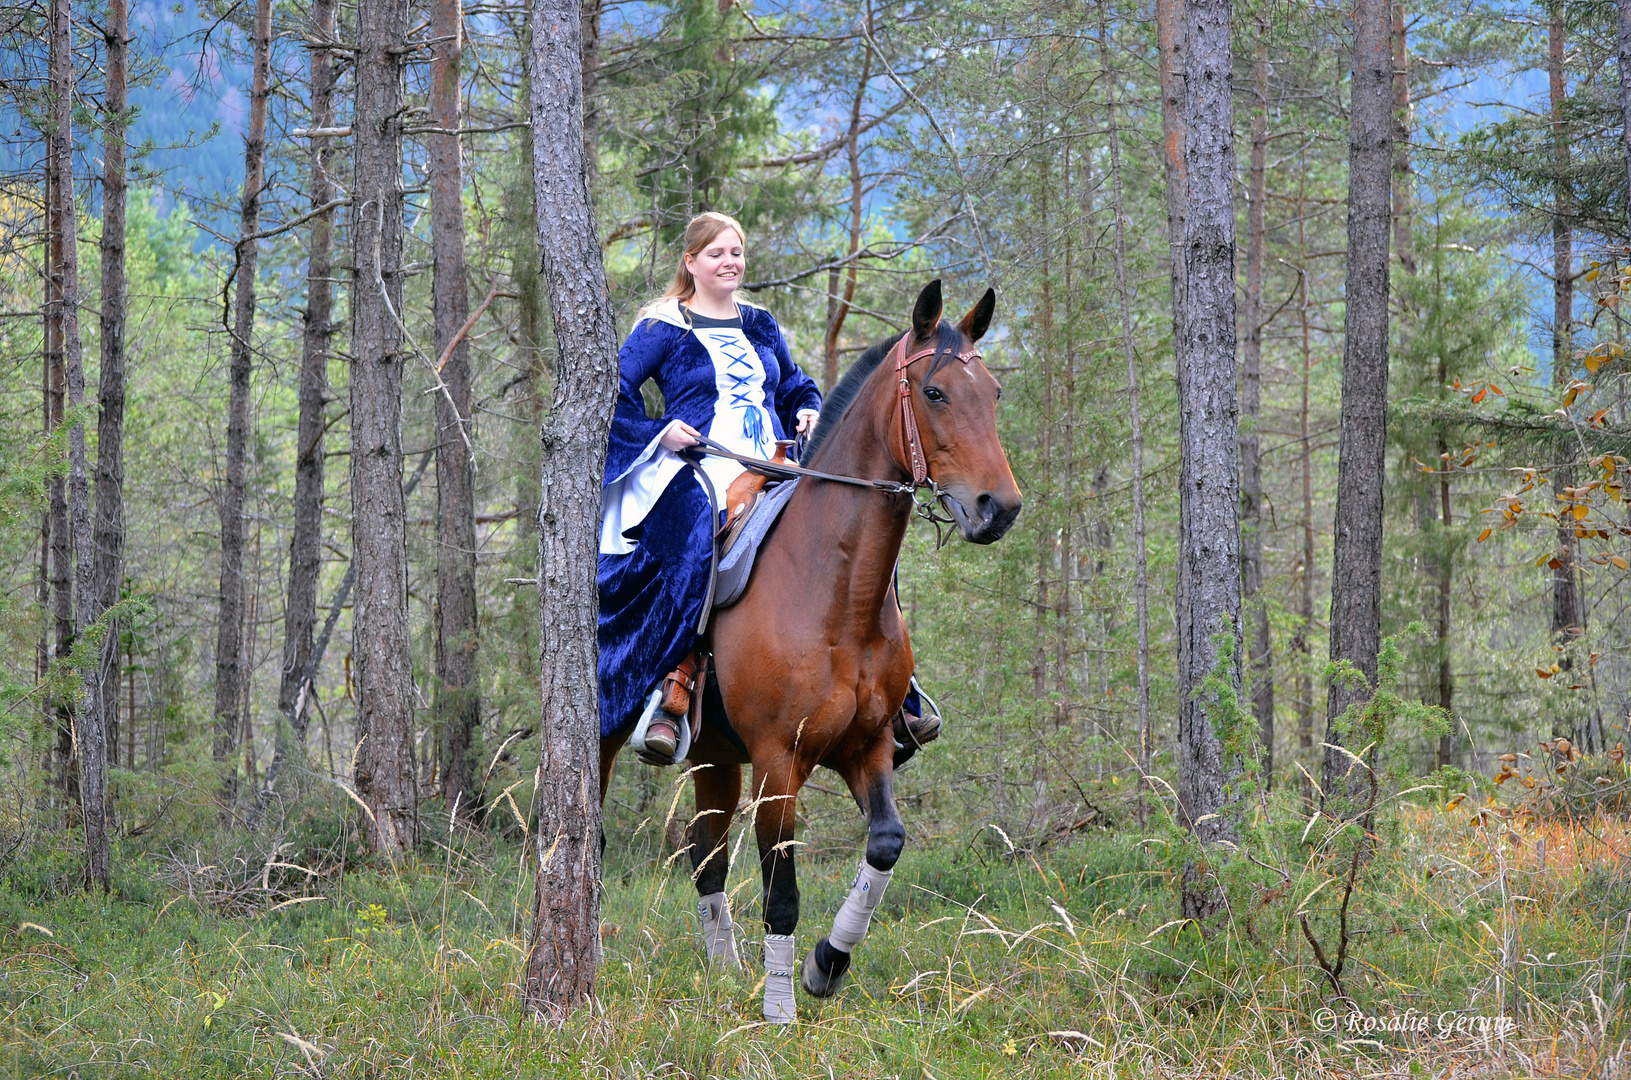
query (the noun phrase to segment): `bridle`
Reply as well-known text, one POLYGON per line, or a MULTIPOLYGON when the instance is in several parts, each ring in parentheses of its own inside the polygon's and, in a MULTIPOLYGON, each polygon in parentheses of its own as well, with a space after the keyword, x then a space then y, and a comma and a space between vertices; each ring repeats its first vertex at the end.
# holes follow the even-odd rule
MULTIPOLYGON (((938 497, 939 489, 927 475, 927 465, 916 422, 910 385, 906 370, 918 360, 939 354, 939 342, 909 355, 906 349, 907 338, 904 334, 892 352, 895 357, 895 372, 898 385, 899 415, 907 465, 911 471, 914 489, 928 484, 938 497)), ((966 366, 972 359, 980 359, 980 354, 971 347, 954 354, 966 366)))
MULTIPOLYGON (((913 495, 918 514, 937 526, 957 524, 955 519, 937 514, 934 508, 949 496, 928 475, 927 463, 917 426, 907 370, 919 360, 940 354, 939 342, 912 353, 907 352, 908 335, 903 335, 898 344, 891 349, 897 386, 897 414, 902 433, 904 464, 911 474, 911 483, 880 479, 870 479, 821 471, 786 462, 772 462, 735 453, 701 435, 696 446, 679 452, 682 457, 694 458, 703 453, 734 460, 763 475, 782 479, 805 477, 869 488, 887 493, 913 495), (927 487, 928 497, 918 498, 918 490, 927 487)), ((952 354, 965 365, 982 357, 973 347, 952 354)))

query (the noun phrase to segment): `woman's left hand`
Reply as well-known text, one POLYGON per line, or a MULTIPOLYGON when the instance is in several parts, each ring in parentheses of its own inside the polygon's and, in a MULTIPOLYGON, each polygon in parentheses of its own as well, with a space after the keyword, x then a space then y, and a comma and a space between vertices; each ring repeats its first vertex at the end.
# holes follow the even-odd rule
POLYGON ((813 435, 820 415, 812 411, 807 411, 800 414, 797 429, 798 434, 807 438, 813 435))

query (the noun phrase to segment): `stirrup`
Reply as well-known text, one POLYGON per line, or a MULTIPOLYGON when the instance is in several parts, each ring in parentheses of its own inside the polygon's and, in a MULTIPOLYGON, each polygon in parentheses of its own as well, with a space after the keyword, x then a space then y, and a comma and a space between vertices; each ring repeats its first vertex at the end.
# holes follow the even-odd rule
POLYGON ((920 698, 928 707, 923 714, 915 718, 902 707, 894 721, 894 737, 896 750, 903 750, 909 747, 919 749, 938 738, 943 728, 943 720, 937 703, 924 691, 914 675, 911 679, 911 687, 916 690, 920 698))
POLYGON ((662 687, 658 687, 649 696, 629 742, 629 746, 641 760, 656 766, 667 766, 675 764, 687 757, 691 746, 692 734, 689 719, 684 716, 677 717, 664 713, 664 719, 674 723, 678 737, 678 745, 672 757, 664 755, 648 748, 645 741, 647 732, 653 719, 658 715, 663 696, 662 687))

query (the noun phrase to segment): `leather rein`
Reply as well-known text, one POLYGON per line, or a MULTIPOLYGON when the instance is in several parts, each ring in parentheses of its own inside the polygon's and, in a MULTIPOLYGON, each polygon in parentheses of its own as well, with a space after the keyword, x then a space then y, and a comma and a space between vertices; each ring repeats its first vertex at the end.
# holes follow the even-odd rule
MULTIPOLYGON (((904 335, 891 351, 897 384, 898 414, 906 463, 912 475, 911 483, 880 479, 870 479, 821 471, 790 463, 772 462, 740 455, 703 436, 699 436, 698 445, 679 452, 683 458, 704 453, 736 461, 765 476, 783 479, 806 477, 878 490, 888 494, 913 494, 917 512, 937 527, 938 548, 946 541, 939 536, 941 526, 956 524, 955 519, 937 514, 935 509, 947 496, 928 475, 926 459, 918 430, 907 371, 917 361, 937 354, 941 350, 938 343, 913 353, 907 354, 908 335, 904 335), (925 486, 931 490, 929 498, 917 499, 916 492, 925 486)), ((972 347, 954 354, 965 365, 981 356, 972 347)))

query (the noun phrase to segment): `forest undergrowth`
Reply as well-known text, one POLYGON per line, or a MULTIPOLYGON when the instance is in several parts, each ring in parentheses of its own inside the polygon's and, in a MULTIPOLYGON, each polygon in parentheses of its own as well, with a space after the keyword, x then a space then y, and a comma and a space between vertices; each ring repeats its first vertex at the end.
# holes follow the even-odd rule
MULTIPOLYGON (((1298 925, 1304 915, 1330 953, 1343 877, 1314 853, 1288 886, 1240 873, 1230 883, 1233 923, 1209 940, 1175 917, 1177 834, 1091 830, 1054 845, 1011 838, 989 824, 956 826, 910 844, 845 989, 828 1003, 800 995, 800 1026, 787 1032, 760 1023, 759 967, 711 971, 701 950, 686 857, 668 854, 662 818, 676 801, 643 776, 645 816, 615 802, 609 825, 598 1002, 557 1028, 524 1017, 514 986, 523 966, 534 872, 515 820, 434 840, 413 861, 394 865, 364 853, 342 803, 309 796, 255 839, 219 840, 208 798, 119 846, 110 898, 77 889, 82 857, 54 836, 15 846, 0 889, 0 1076, 679 1077, 1630 1076, 1631 824, 1600 809, 1583 818, 1509 816, 1513 803, 1445 798, 1440 787, 1378 819, 1376 853, 1359 875, 1350 905, 1346 1002, 1336 996, 1298 925)), ((819 790, 807 800, 800 951, 819 938, 848 885, 862 824, 819 790)), ((758 874, 739 818, 730 883, 744 956, 758 957, 758 874)), ((1259 817, 1290 817, 1301 797, 1288 792, 1259 800, 1259 817)))

